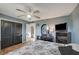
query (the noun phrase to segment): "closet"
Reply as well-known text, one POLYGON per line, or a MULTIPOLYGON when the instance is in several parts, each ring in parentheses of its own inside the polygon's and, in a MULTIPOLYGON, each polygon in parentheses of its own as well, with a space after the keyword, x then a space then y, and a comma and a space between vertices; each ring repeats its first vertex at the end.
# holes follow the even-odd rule
POLYGON ((20 43, 22 43, 22 24, 20 23, 11 22, 2 20, 1 23, 1 49, 3 49, 10 46, 20 43))

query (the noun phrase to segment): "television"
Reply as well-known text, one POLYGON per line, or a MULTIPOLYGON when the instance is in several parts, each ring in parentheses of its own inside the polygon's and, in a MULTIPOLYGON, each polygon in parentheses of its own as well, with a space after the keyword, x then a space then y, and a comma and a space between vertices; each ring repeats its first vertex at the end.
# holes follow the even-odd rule
POLYGON ((63 23, 61 24, 57 24, 55 27, 56 31, 62 30, 66 30, 67 28, 67 23, 63 23))

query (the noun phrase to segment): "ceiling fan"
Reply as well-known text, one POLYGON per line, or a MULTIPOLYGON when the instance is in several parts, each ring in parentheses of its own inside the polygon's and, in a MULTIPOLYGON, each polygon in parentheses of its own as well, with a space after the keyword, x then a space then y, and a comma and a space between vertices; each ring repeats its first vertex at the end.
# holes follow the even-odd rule
POLYGON ((21 12, 25 14, 17 16, 19 17, 26 16, 30 21, 32 17, 34 17, 38 19, 40 19, 40 16, 36 16, 41 12, 38 10, 33 10, 32 8, 28 8, 27 10, 26 8, 26 11, 20 9, 16 9, 16 10, 21 12))

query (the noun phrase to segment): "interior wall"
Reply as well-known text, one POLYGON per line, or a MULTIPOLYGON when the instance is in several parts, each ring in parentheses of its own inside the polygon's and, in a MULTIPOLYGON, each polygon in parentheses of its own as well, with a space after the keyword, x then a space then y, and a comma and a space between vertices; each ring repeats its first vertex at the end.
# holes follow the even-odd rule
MULTIPOLYGON (((67 22, 68 24, 68 32, 71 32, 71 42, 74 43, 78 43, 79 45, 79 35, 78 37, 79 33, 79 5, 77 5, 77 6, 74 10, 69 16, 59 17, 52 19, 42 21, 36 22, 37 26, 36 24, 36 34, 37 36, 41 36, 41 28, 42 24, 46 24, 49 25, 49 26, 54 28, 55 30, 55 24, 57 24, 67 22)), ((54 35, 55 35, 55 34, 54 33, 54 35)))
MULTIPOLYGON (((26 26, 27 22, 16 18, 11 17, 6 15, 0 14, 0 44, 1 42, 1 20, 9 21, 19 23, 23 24, 22 25, 22 42, 24 43, 26 40, 26 34, 25 36, 26 32, 26 26)), ((0 45, 1 47, 1 43, 0 45)))
POLYGON ((70 16, 70 20, 74 21, 72 23, 72 42, 75 43, 79 43, 79 4, 71 14, 70 16))
MULTIPOLYGON (((53 28, 53 35, 55 39, 56 34, 55 33, 55 25, 58 24, 67 22, 68 24, 68 30, 67 28, 68 32, 71 32, 71 28, 69 27, 71 27, 70 22, 72 21, 69 20, 69 16, 62 16, 64 17, 59 17, 51 19, 40 21, 36 22, 36 34, 37 36, 41 36, 41 27, 43 24, 47 24, 50 28, 53 28)), ((54 41, 55 41, 55 40, 54 39, 54 41)))
POLYGON ((0 21, 0 50, 1 48, 1 19, 0 21))

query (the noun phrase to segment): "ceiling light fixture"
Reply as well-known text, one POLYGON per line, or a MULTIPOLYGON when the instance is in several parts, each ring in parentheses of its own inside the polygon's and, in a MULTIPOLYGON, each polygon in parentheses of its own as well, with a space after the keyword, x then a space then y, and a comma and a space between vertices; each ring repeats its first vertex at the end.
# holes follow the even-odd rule
POLYGON ((27 15, 27 18, 31 18, 31 15, 27 15))

